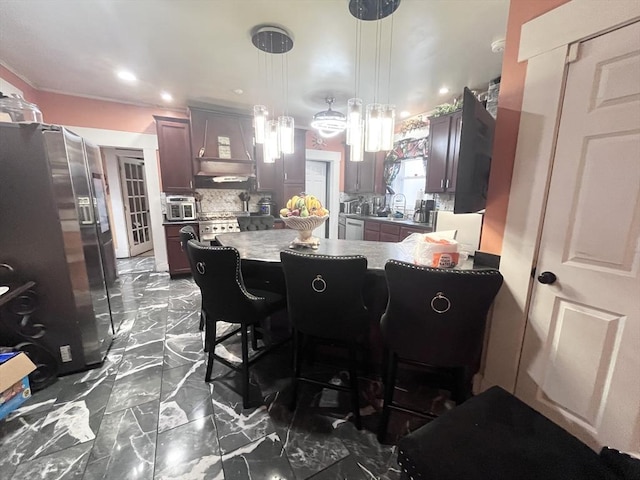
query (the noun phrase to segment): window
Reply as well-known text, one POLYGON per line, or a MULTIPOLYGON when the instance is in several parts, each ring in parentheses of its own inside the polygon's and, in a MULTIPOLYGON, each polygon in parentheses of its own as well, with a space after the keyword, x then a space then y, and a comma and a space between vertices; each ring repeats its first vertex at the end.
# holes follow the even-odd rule
POLYGON ((401 160, 401 167, 399 173, 392 183, 391 187, 395 192, 404 194, 406 198, 407 211, 410 211, 417 200, 422 200, 426 178, 426 171, 424 159, 420 157, 401 160))

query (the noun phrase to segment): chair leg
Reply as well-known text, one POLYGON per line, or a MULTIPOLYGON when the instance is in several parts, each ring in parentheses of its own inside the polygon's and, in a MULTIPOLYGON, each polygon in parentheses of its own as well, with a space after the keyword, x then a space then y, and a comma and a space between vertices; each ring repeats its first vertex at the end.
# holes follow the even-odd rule
POLYGON ((349 346, 349 366, 350 384, 352 408, 354 415, 355 426, 359 431, 361 428, 361 421, 359 407, 359 391, 358 386, 357 363, 357 345, 353 344, 349 346))
POLYGON ((202 331, 204 330, 205 326, 205 315, 206 315, 203 309, 201 309, 200 314, 199 330, 202 331))
POLYGON ((248 328, 245 324, 241 329, 242 351, 242 365, 241 369, 242 381, 242 388, 243 408, 249 408, 249 369, 248 346, 248 328))
POLYGON ((390 406, 393 400, 397 369, 397 355, 391 351, 388 355, 387 376, 384 380, 384 399, 383 408, 378 433, 378 442, 383 443, 386 437, 390 413, 390 406))
POLYGON ((294 328, 293 335, 293 367, 292 390, 292 397, 288 408, 292 411, 295 411, 297 402, 298 380, 301 372, 302 356, 300 352, 300 335, 294 328))
POLYGON ((258 340, 257 336, 256 327, 254 323, 252 326, 251 324, 251 345, 253 350, 256 351, 258 350, 258 340))
POLYGON ((459 405, 468 399, 472 396, 472 385, 473 375, 469 373, 470 369, 467 367, 458 367, 453 373, 453 377, 452 400, 455 401, 456 405, 459 405))
POLYGON ((208 354, 206 370, 205 379, 206 383, 207 382, 211 381, 211 376, 213 367, 214 359, 216 332, 216 322, 212 320, 205 331, 205 350, 208 354))

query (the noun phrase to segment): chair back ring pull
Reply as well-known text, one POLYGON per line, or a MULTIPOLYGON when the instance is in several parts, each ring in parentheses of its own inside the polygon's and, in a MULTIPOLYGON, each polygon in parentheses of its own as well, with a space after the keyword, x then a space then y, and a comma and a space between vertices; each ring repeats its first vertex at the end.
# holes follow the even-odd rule
POLYGON ((439 314, 446 313, 450 309, 451 303, 449 299, 445 296, 444 296, 443 292, 438 292, 432 299, 430 304, 433 311, 439 314), (436 302, 440 303, 440 308, 436 307, 436 302))
POLYGON ((325 281, 322 277, 322 275, 317 275, 311 284, 313 290, 318 293, 321 293, 325 291, 327 286, 325 281))
POLYGON ((197 271, 202 275, 204 275, 206 270, 205 263, 203 262, 197 262, 196 267, 197 271))

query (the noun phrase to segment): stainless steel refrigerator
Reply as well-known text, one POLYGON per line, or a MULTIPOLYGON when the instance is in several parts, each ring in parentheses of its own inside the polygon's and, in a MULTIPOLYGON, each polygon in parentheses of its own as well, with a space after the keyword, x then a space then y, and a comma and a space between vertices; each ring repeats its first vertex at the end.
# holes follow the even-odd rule
MULTIPOLYGON (((113 338, 114 329, 109 302, 108 290, 116 276, 114 248, 107 213, 104 182, 99 149, 68 130, 57 125, 0 123, 0 264, 11 265, 15 277, 36 282, 33 292, 37 306, 29 316, 12 325, 6 316, 0 324, 0 346, 15 346, 6 343, 31 343, 31 353, 46 350, 55 360, 58 374, 82 370, 103 362, 113 338), (25 329, 24 322, 31 323, 25 329)), ((47 355, 43 354, 35 362, 46 362, 47 355)))

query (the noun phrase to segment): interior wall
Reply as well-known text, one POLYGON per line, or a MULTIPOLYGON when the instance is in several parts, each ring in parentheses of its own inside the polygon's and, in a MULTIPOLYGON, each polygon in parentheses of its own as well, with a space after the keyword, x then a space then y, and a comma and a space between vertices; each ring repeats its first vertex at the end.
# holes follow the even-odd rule
POLYGON ((569 1, 570 0, 511 0, 508 18, 505 50, 503 56, 503 62, 496 123, 492 164, 490 176, 487 203, 482 232, 480 251, 497 254, 501 253, 514 163, 521 111, 527 62, 518 63, 517 59, 520 42, 521 27, 525 23, 569 1))

